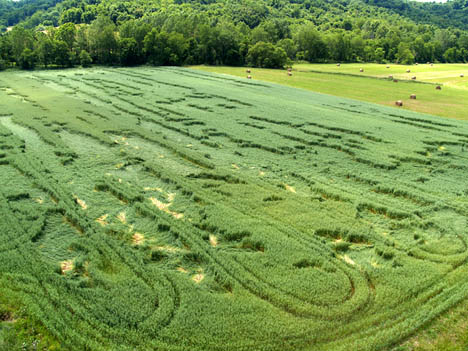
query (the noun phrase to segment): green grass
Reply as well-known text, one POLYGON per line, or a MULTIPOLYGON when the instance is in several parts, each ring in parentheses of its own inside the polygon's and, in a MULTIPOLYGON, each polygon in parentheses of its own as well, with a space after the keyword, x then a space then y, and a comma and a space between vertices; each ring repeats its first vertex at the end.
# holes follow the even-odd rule
POLYGON ((83 350, 162 350, 179 351, 388 350, 401 345, 431 322, 467 299, 468 125, 466 121, 450 120, 253 80, 186 69, 141 67, 133 68, 22 72, 4 72, 0 77, 0 262, 0 297, 3 320, 0 330, 0 347, 23 345, 33 351, 32 341, 39 341, 42 349, 83 350))
POLYGON ((428 82, 436 84, 443 84, 447 86, 468 90, 468 77, 460 77, 461 74, 468 75, 468 64, 431 64, 423 63, 425 64, 411 65, 385 64, 343 64, 338 67, 336 64, 299 64, 294 67, 300 71, 316 71, 334 73, 339 73, 354 74, 359 76, 363 75, 372 77, 387 78, 390 74, 399 79, 411 80, 412 76, 416 76, 416 81, 428 82), (360 72, 361 67, 365 72, 360 72))
MULTIPOLYGON (((391 64, 388 70, 385 65, 371 64, 343 64, 339 67, 334 64, 298 64, 293 66, 293 74, 290 78, 284 70, 258 69, 252 69, 251 75, 254 80, 267 81, 322 93, 390 106, 395 106, 395 101, 403 100, 403 109, 464 120, 468 120, 468 64, 436 64, 432 66, 425 64, 407 66, 391 64), (435 84, 444 84, 441 91, 435 90, 435 84), (391 75, 399 81, 397 84, 387 78, 391 75), (410 94, 416 94, 417 100, 410 100, 410 94), (418 77, 416 83, 411 80, 412 76, 418 77), (417 82, 432 83, 430 84, 418 84, 417 82), (359 73, 361 68, 365 69, 363 73, 359 73), (460 78, 460 74, 465 74, 464 78, 460 78), (407 69, 412 71, 406 74, 407 69)), ((232 75, 245 78, 247 74, 245 68, 229 67, 195 66, 191 68, 212 72, 232 75)))

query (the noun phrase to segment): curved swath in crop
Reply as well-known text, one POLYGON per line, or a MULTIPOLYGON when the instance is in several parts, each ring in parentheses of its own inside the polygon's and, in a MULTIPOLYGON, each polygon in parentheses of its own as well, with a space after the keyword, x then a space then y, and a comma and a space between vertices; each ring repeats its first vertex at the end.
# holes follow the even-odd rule
MULTIPOLYGON (((166 222, 173 227, 180 229, 177 231, 192 248, 199 247, 217 265, 222 267, 228 274, 245 288, 268 302, 275 304, 289 312, 305 316, 314 314, 325 315, 330 315, 330 306, 326 307, 322 306, 312 299, 308 299, 300 298, 293 293, 271 285, 269 282, 248 268, 241 262, 226 257, 218 258, 213 253, 208 244, 202 239, 203 234, 197 233, 200 229, 192 227, 188 229, 185 223, 181 223, 177 220, 176 223, 166 222), (312 310, 310 311, 302 306, 305 303, 311 305, 312 310), (257 283, 250 287, 247 282, 252 280, 257 283), (237 273, 240 269, 245 277, 240 277, 237 273), (275 298, 276 292, 280 293, 279 297, 275 298)), ((363 298, 359 291, 355 297, 356 289, 360 289, 366 279, 336 260, 331 263, 335 266, 347 276, 350 283, 350 292, 343 302, 355 309, 361 308, 362 303, 366 302, 368 298, 366 293, 363 298), (360 283, 355 283, 356 279, 360 283)), ((140 209, 140 211, 150 217, 162 220, 162 216, 156 209, 152 209, 146 205, 142 207, 138 204, 143 196, 136 188, 130 191, 120 190, 118 197, 129 203, 135 203, 140 209), (136 194, 133 198, 125 194, 136 194)), ((312 252, 319 250, 325 257, 330 256, 330 252, 321 250, 319 247, 310 245, 307 241, 306 245, 312 252)), ((202 193, 197 191, 197 193, 205 197, 210 194, 206 191, 202 193)), ((175 183, 175 186, 189 187, 188 186, 175 183)), ((115 185, 120 188, 123 186, 115 182, 115 185)), ((166 174, 167 178, 175 178, 166 174)), ((342 309, 338 305, 335 310, 342 309)), ((107 179, 108 186, 112 186, 107 179)), ((162 172, 161 167, 157 172, 162 172)), ((104 190, 104 186, 99 188, 104 190)), ((297 233, 295 237, 300 237, 297 233)), ((114 193, 119 190, 113 190, 114 193)), ((303 240, 300 244, 304 244, 303 240)))
MULTIPOLYGON (((292 292, 274 286, 266 279, 250 269, 241 261, 228 257, 217 258, 211 249, 208 243, 202 239, 203 233, 193 233, 201 230, 197 228, 184 229, 185 223, 175 222, 171 226, 182 227, 178 232, 185 237, 186 241, 203 249, 206 255, 211 256, 217 266, 221 266, 223 270, 245 288, 259 297, 288 312, 302 316, 322 316, 341 315, 339 310, 351 311, 344 314, 348 314, 363 307, 368 302, 370 291, 366 277, 357 271, 350 268, 336 259, 330 261, 333 267, 342 272, 346 275, 350 285, 350 292, 343 302, 347 306, 346 309, 343 305, 333 306, 320 306, 313 298, 309 299, 300 298, 292 292), (239 277, 236 273, 240 269, 243 273, 243 277, 239 277), (253 281, 256 283, 250 286, 248 281, 253 281)), ((323 249, 316 241, 315 245, 308 241, 301 238, 300 234, 289 229, 287 236, 291 239, 296 241, 309 250, 314 257, 313 252, 319 252, 322 257, 330 257, 331 252, 323 249)), ((191 186, 178 182, 179 186, 196 189, 196 193, 206 199, 210 198, 210 191, 195 187, 192 183, 191 186)), ((230 208, 242 212, 233 202, 230 208)), ((271 225, 279 225, 276 223, 271 223, 271 225)), ((161 172, 161 168, 157 171, 161 172)))
MULTIPOLYGON (((83 215, 77 203, 72 200, 72 195, 66 192, 60 186, 58 181, 50 177, 46 179, 41 175, 45 173, 40 165, 27 157, 16 155, 12 165, 44 191, 59 200, 57 207, 80 228, 86 228, 82 234, 89 238, 93 238, 94 244, 93 250, 101 252, 107 252, 115 259, 120 256, 120 263, 128 267, 139 280, 144 283, 154 297, 157 302, 165 308, 153 308, 151 314, 143 316, 138 323, 139 328, 148 330, 147 337, 153 337, 156 331, 168 326, 174 316, 180 303, 177 288, 174 283, 166 274, 159 272, 146 273, 139 267, 139 263, 130 261, 128 256, 118 253, 121 249, 99 233, 99 229, 83 215)), ((60 303, 60 308, 78 314, 81 320, 89 325, 89 329, 82 330, 82 334, 89 330, 89 339, 101 338, 103 342, 109 338, 118 340, 121 332, 110 329, 102 333, 98 332, 105 320, 100 321, 91 317, 95 308, 94 303, 85 289, 83 297, 78 294, 75 301, 63 301, 47 290, 50 289, 45 286, 43 290, 34 292, 18 287, 18 289, 28 293, 31 298, 37 294, 37 301, 47 299, 52 306, 60 303)), ((9 227, 16 235, 15 240, 7 242, 10 250, 17 250, 18 254, 28 258, 32 267, 41 266, 31 261, 31 255, 28 243, 30 239, 28 235, 15 219, 15 215, 10 212, 9 221, 9 227)), ((41 318, 49 319, 55 319, 56 313, 43 308, 41 318)), ((3 210, 9 212, 5 201, 0 196, 0 201, 3 210)), ((58 280, 51 271, 48 279, 52 282, 58 280)), ((36 268, 31 268, 33 277, 36 273, 43 276, 44 272, 38 272, 36 268)), ((62 281, 60 285, 66 289, 67 283, 62 281)), ((82 335, 81 340, 86 344, 86 336, 82 335)), ((136 345, 141 341, 137 338, 133 341, 136 345)), ((62 317, 64 318, 70 313, 64 313, 62 317)), ((31 307, 35 302, 30 301, 31 307)))

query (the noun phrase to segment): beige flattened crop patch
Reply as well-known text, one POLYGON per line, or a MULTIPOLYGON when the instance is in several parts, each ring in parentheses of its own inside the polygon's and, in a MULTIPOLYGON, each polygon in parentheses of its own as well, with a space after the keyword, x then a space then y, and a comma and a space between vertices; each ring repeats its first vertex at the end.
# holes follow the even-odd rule
POLYGON ((355 265, 355 263, 348 255, 344 255, 343 258, 343 260, 347 263, 351 265, 355 265))
POLYGON ((60 264, 62 274, 65 274, 70 271, 73 270, 74 266, 73 265, 73 260, 64 260, 66 261, 62 261, 60 264))
POLYGON ((74 198, 77 204, 84 210, 86 210, 88 207, 85 201, 80 199, 75 195, 74 198))
POLYGON ((151 197, 150 200, 152 203, 152 204, 156 206, 159 210, 167 212, 169 210, 167 210, 170 205, 171 204, 167 204, 163 203, 157 199, 153 197, 151 197))
POLYGON ((216 236, 210 234, 209 236, 209 240, 210 244, 212 247, 216 247, 218 244, 218 240, 216 236))
POLYGON ((203 273, 199 273, 195 275, 192 278, 193 281, 197 284, 201 283, 202 279, 203 280, 205 276, 203 273))
POLYGON ((132 241, 134 245, 140 245, 144 242, 145 238, 143 234, 137 232, 135 233, 134 233, 132 237, 132 241))
POLYGON ((97 219, 96 218, 96 222, 98 222, 101 226, 105 226, 109 224, 108 223, 106 220, 108 218, 108 214, 105 214, 103 215, 97 219))
POLYGON ((182 219, 184 215, 180 213, 171 212, 171 213, 175 219, 182 219))
POLYGON ((117 216, 117 217, 121 223, 126 224, 127 221, 126 217, 126 213, 124 212, 120 212, 117 216))
MULTIPOLYGON (((149 199, 152 203, 154 205, 160 210, 171 215, 176 219, 181 219, 183 218, 183 214, 172 211, 168 208, 172 205, 172 202, 168 203, 164 203, 153 197, 149 198, 149 199)), ((172 201, 175 197, 175 194, 168 194, 172 196, 172 201)))
POLYGON ((167 246, 155 246, 154 249, 162 251, 166 251, 167 252, 173 253, 182 251, 183 250, 179 248, 166 245, 167 246))
POLYGON ((129 144, 126 137, 122 137, 119 139, 115 139, 112 141, 116 144, 122 144, 128 146, 129 144))
POLYGON ((146 187, 145 186, 144 191, 155 191, 163 193, 161 192, 163 192, 162 188, 156 187, 146 187))

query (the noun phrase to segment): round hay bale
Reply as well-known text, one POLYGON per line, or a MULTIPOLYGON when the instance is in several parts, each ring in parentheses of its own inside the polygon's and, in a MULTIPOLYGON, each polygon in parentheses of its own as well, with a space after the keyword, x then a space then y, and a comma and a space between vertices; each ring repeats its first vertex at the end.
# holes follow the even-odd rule
POLYGON ((410 99, 416 100, 416 95, 415 94, 411 94, 410 97, 410 99))
POLYGON ((431 62, 427 62, 428 65, 432 63, 431 62))
POLYGON ((415 63, 415 65, 418 65, 418 63, 415 63))
POLYGON ((399 100, 395 102, 395 105, 400 107, 403 106, 403 102, 400 100, 399 100))
POLYGON ((393 82, 396 83, 399 81, 396 79, 394 79, 393 82))
POLYGON ((436 90, 442 90, 442 88, 439 84, 437 87, 436 85, 436 90))
POLYGON ((249 75, 248 74, 247 79, 252 79, 251 75, 249 75))
POLYGON ((388 65, 385 67, 388 69, 391 67, 388 65))
POLYGON ((410 69, 406 69, 408 70, 405 72, 410 73, 411 72, 410 69))
POLYGON ((337 63, 336 66, 339 67, 342 65, 339 63, 337 63))
POLYGON ((433 63, 429 64, 432 66, 430 67, 433 67, 433 63))
POLYGON ((361 73, 365 71, 364 70, 362 67, 360 70, 361 73))
POLYGON ((391 80, 393 80, 393 75, 389 75, 388 78, 391 80))
POLYGON ((248 69, 247 68, 246 73, 250 73, 249 74, 252 72, 250 71, 252 70, 248 69))
POLYGON ((463 78, 464 76, 464 74, 460 74, 460 77, 463 78))
POLYGON ((411 80, 412 78, 412 80, 416 80, 416 76, 412 76, 411 80))
POLYGON ((288 72, 288 76, 292 76, 292 72, 288 72))
POLYGON ((292 68, 290 67, 286 70, 289 72, 293 71, 292 70, 292 68))

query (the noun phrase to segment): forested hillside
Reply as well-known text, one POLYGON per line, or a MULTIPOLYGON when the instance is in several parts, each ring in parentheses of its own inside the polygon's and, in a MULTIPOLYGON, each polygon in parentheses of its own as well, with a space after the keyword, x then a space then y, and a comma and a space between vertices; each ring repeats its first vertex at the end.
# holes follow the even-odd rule
POLYGON ((4 0, 0 0, 0 25, 9 26, 14 25, 21 21, 27 19, 32 16, 36 17, 44 15, 45 11, 51 7, 55 6, 61 0, 24 0, 18 1, 4 0))
POLYGON ((0 39, 0 67, 17 66, 28 69, 38 66, 65 66, 99 64, 133 65, 149 63, 157 65, 207 64, 246 65, 261 67, 283 67, 291 60, 304 60, 312 62, 394 62, 407 63, 433 61, 448 62, 465 62, 468 58, 468 33, 460 28, 451 26, 444 28, 433 23, 452 24, 443 17, 455 13, 454 19, 465 20, 458 15, 466 11, 466 0, 457 0, 445 5, 411 4, 395 1, 381 3, 377 0, 323 0, 319 1, 303 0, 289 1, 283 0, 253 1, 209 0, 150 0, 138 1, 104 0, 65 0, 45 10, 51 4, 50 0, 31 3, 25 2, 14 3, 2 0, 0 14, 5 26, 23 18, 21 23, 0 39), (37 6, 38 11, 29 16, 29 6, 37 6), (431 7, 439 10, 428 14, 431 7))
POLYGON ((363 0, 368 4, 389 9, 397 13, 410 18, 418 22, 430 23, 442 27, 446 27, 451 26, 463 29, 468 29, 468 0, 454 0, 441 4, 442 3, 428 2, 422 3, 413 1, 409 2, 404 0, 363 0))

